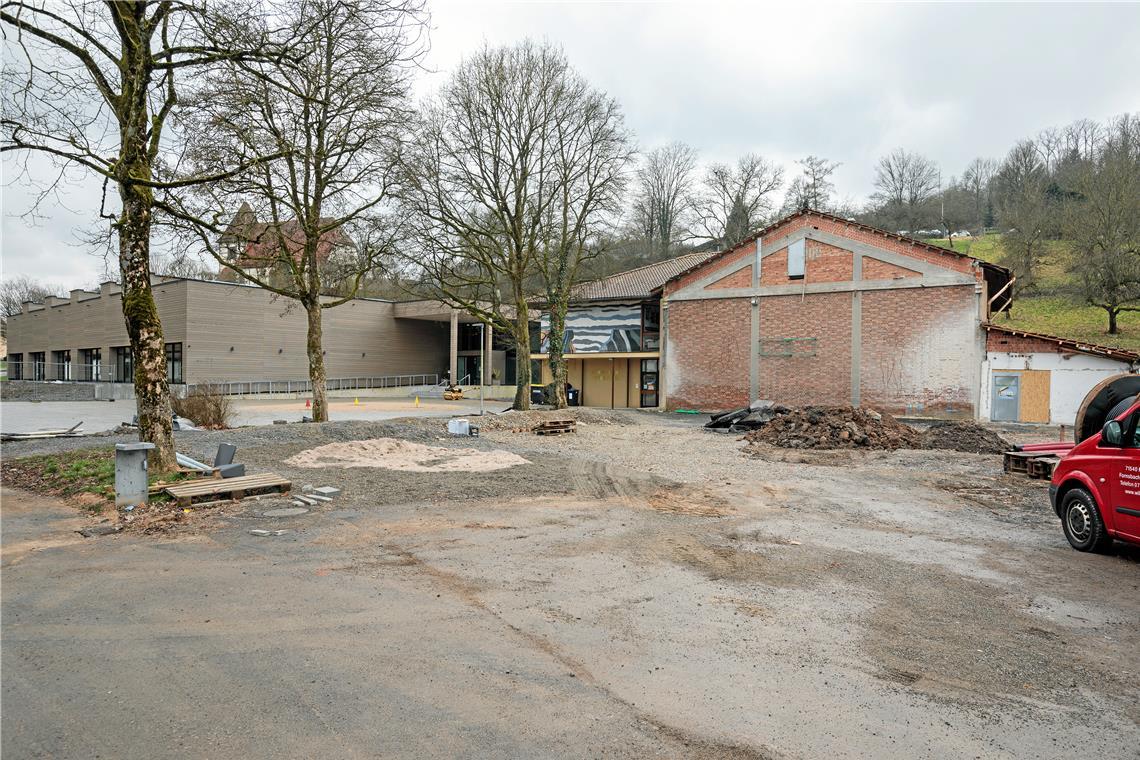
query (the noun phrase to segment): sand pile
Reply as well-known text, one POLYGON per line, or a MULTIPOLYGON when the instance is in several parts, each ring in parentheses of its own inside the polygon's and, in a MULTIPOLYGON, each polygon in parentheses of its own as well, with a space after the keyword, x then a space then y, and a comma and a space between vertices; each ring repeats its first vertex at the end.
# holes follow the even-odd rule
POLYGON ((845 406, 826 407, 811 406, 781 411, 760 427, 746 434, 744 439, 752 443, 764 443, 784 448, 801 449, 839 449, 854 448, 885 449, 918 448, 920 436, 916 430, 896 420, 891 416, 868 409, 845 406))
POLYGON ((921 434, 920 441, 921 448, 928 449, 953 450, 961 452, 985 454, 996 454, 1011 450, 1013 446, 994 432, 974 422, 968 421, 957 421, 955 422, 935 422, 921 434))
POLYGON ((392 438, 373 439, 333 443, 303 451, 285 460, 285 464, 303 468, 342 467, 346 468, 367 467, 412 472, 488 472, 530 463, 527 459, 507 451, 430 446, 392 438))

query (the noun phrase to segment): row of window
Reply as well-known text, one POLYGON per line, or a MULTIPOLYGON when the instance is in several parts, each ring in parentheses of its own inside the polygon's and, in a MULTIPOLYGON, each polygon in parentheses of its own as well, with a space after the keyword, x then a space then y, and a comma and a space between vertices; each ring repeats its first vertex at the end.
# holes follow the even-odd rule
MULTIPOLYGON (((52 351, 50 369, 44 352, 29 352, 26 364, 21 353, 11 353, 8 357, 8 368, 9 378, 15 380, 39 380, 133 382, 133 356, 129 346, 112 347, 112 363, 110 376, 105 375, 102 360, 102 352, 100 348, 79 349, 77 366, 73 368, 72 351, 52 351)), ((168 382, 175 384, 183 384, 183 347, 181 342, 164 344, 168 382)))

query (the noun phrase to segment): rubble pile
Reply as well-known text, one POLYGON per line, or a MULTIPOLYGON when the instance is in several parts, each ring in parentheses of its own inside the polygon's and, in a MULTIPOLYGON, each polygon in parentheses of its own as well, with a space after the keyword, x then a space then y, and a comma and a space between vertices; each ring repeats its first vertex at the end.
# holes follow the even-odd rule
POLYGON ((896 420, 888 414, 883 414, 869 409, 846 406, 810 406, 801 408, 789 409, 782 407, 767 410, 771 418, 744 436, 749 443, 764 443, 784 448, 801 449, 836 449, 857 448, 882 449, 919 448, 920 436, 916 430, 896 420))
POLYGON ((933 422, 929 428, 922 432, 920 438, 920 446, 924 449, 950 450, 969 453, 988 454, 999 454, 1012 449, 1013 445, 989 429, 971 421, 933 422))

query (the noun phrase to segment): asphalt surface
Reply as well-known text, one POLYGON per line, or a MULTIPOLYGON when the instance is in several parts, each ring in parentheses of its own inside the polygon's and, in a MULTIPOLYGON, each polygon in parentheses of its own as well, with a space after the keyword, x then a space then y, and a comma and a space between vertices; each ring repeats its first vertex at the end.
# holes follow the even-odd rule
MULTIPOLYGON (((1004 480, 992 458, 939 452, 742 457, 737 439, 696 430, 690 421, 631 414, 628 424, 582 424, 577 435, 553 439, 493 429, 476 440, 447 439, 431 420, 405 425, 349 423, 240 431, 239 460, 304 481, 342 486, 342 497, 296 518, 262 518, 281 498, 200 512, 175 533, 81 539, 74 530, 95 520, 60 502, 9 491, 3 493, 3 755, 10 757, 476 757, 1025 758, 1135 758, 1140 739, 1140 552, 1122 547, 1107 557, 1071 552, 1042 500, 1043 484, 1004 480), (288 456, 324 442, 379 436, 516 451, 531 463, 493 473, 289 469, 288 456), (253 537, 252 528, 289 531, 280 537, 253 537)), ((185 439, 204 449, 220 433, 185 439)))

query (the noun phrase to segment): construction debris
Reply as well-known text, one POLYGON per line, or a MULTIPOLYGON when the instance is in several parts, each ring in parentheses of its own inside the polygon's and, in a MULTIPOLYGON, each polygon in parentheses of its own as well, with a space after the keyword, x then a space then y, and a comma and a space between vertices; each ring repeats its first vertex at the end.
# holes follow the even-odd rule
POLYGON ((67 437, 74 437, 83 435, 81 428, 83 423, 82 421, 68 429, 53 429, 25 432, 4 433, 0 438, 0 440, 7 441, 12 441, 67 437))
POLYGON ((276 530, 252 529, 248 531, 252 535, 260 537, 274 537, 286 535, 292 531, 281 529, 283 530, 276 530))
POLYGON ((115 534, 122 530, 122 526, 111 524, 102 524, 100 525, 84 528, 76 531, 85 537, 92 537, 115 534))
POLYGON ((882 414, 870 409, 841 406, 829 407, 812 406, 793 409, 770 407, 771 418, 744 436, 749 443, 769 444, 784 448, 801 449, 834 449, 857 448, 884 449, 919 448, 919 435, 916 430, 896 420, 888 414, 882 414))
POLYGON ((992 431, 972 421, 949 421, 947 422, 934 422, 921 434, 920 441, 922 449, 951 450, 968 453, 989 454, 1000 454, 1014 448, 1011 444, 992 431))
POLYGON ((165 492, 176 500, 179 506, 187 507, 191 505, 195 498, 228 495, 229 499, 240 500, 248 493, 277 491, 287 496, 291 489, 291 481, 276 475, 267 473, 226 479, 212 478, 197 479, 166 487, 165 492))
POLYGON ((779 415, 789 412, 789 408, 767 400, 756 400, 750 406, 724 412, 712 414, 710 422, 706 423, 705 428, 730 432, 741 432, 759 428, 779 415))

